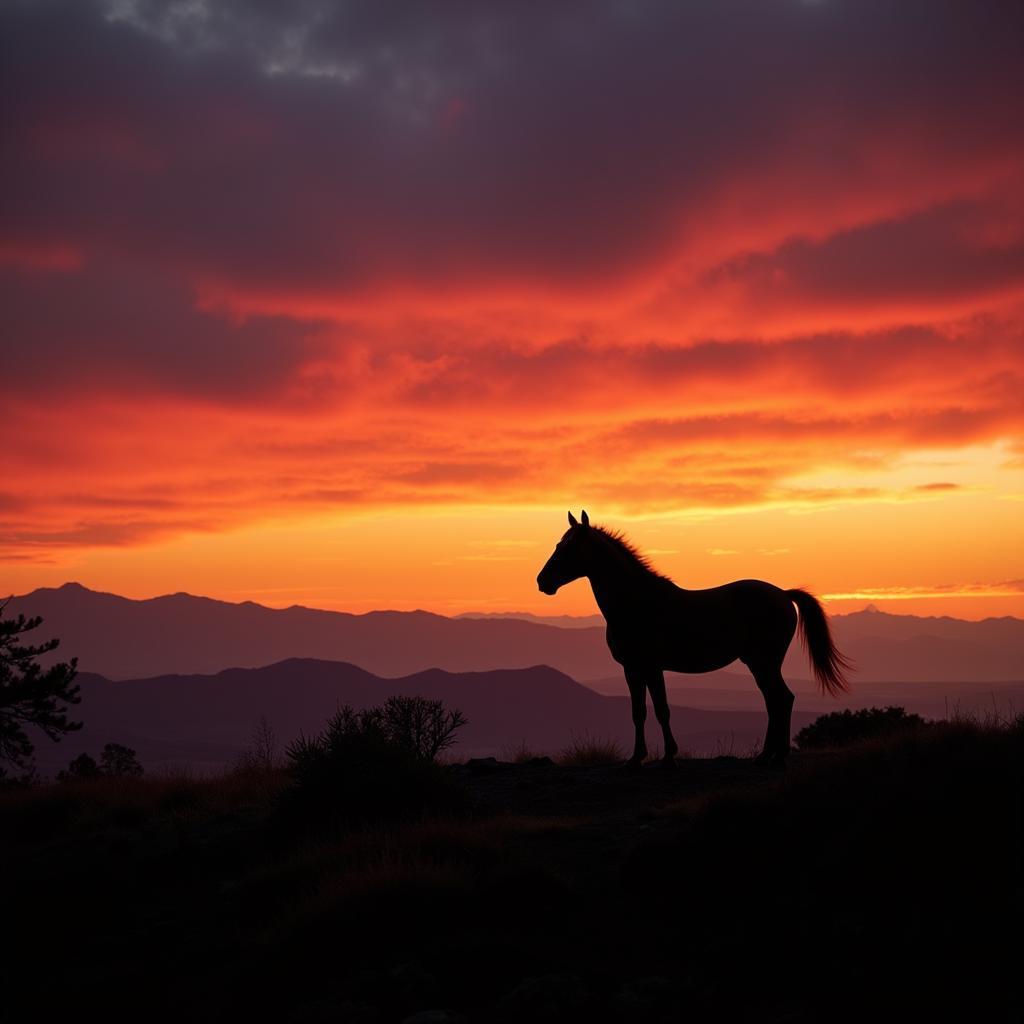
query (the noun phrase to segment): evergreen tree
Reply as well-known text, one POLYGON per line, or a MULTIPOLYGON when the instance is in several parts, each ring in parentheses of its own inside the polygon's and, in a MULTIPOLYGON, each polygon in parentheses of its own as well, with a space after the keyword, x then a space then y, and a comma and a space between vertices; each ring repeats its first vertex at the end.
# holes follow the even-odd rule
POLYGON ((138 760, 134 749, 111 741, 104 746, 98 763, 89 753, 83 753, 72 759, 67 768, 58 773, 57 782, 91 781, 107 778, 141 777, 145 772, 138 760))
POLYGON ((87 753, 83 753, 72 759, 67 769, 59 772, 57 776, 57 782, 66 782, 96 779, 100 777, 100 769, 95 760, 87 753))
POLYGON ((110 777, 138 777, 143 775, 144 769, 137 759, 135 750, 121 744, 110 742, 104 746, 100 756, 99 770, 101 774, 110 777))
POLYGON ((79 686, 73 682, 77 671, 77 659, 72 658, 70 663, 58 663, 44 670, 36 659, 56 649, 60 640, 52 639, 37 646, 22 643, 22 635, 37 628, 43 622, 40 617, 26 619, 24 615, 9 619, 1 618, 7 602, 0 606, 0 761, 5 761, 20 770, 28 767, 35 747, 26 731, 26 727, 36 727, 54 742, 58 741, 66 734, 81 728, 81 723, 68 720, 68 705, 80 703, 79 686))

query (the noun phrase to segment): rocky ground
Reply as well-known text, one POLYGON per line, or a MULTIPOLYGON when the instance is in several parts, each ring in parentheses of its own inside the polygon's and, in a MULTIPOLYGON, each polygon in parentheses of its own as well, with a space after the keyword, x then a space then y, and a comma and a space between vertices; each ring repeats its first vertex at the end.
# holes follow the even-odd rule
MULTIPOLYGON (((599 817, 607 823, 637 824, 660 808, 730 790, 771 786, 779 781, 779 772, 755 766, 749 758, 723 757, 677 760, 674 769, 666 769, 660 761, 652 761, 635 770, 618 763, 582 767, 559 765, 547 757, 540 757, 515 763, 489 758, 476 759, 450 767, 458 779, 470 790, 481 810, 538 816, 599 817)), ((790 762, 789 771, 798 773, 806 763, 820 764, 822 755, 810 757, 795 754, 790 762)))

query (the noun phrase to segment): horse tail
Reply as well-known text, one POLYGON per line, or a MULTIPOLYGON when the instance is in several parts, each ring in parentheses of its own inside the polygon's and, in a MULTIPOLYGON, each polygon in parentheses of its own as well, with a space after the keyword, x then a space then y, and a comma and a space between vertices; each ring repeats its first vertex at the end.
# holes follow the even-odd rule
POLYGON ((799 611, 799 625, 802 642, 810 657, 814 676, 822 692, 836 697, 850 689, 845 673, 853 669, 852 663, 838 651, 832 638, 826 614, 818 600, 810 593, 802 589, 791 589, 785 593, 796 605, 799 611))

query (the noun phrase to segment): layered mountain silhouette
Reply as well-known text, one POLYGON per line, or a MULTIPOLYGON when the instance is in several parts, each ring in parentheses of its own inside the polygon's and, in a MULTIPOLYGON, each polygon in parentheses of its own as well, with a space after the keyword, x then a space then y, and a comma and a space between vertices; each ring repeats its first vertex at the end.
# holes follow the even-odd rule
MULTIPOLYGON (((556 753, 578 738, 610 738, 625 744, 632 736, 628 697, 602 696, 549 666, 455 674, 435 669, 396 679, 381 678, 352 664, 309 659, 292 659, 258 669, 232 669, 211 675, 168 675, 147 679, 114 681, 89 673, 81 673, 82 702, 74 711, 85 727, 56 745, 40 738, 36 758, 42 771, 51 774, 82 750, 94 753, 111 739, 133 747, 147 768, 167 763, 214 771, 230 763, 247 747, 261 718, 265 717, 282 743, 320 731, 331 714, 343 703, 359 708, 377 704, 394 694, 419 695, 461 709, 470 723, 458 732, 453 757, 500 756, 523 744, 538 753, 556 753)), ((748 754, 764 735, 765 713, 702 711, 677 707, 673 709, 677 735, 684 750, 699 754, 722 753, 748 754)), ((815 716, 797 713, 796 728, 815 716)))
MULTIPOLYGON (((621 671, 608 654, 602 626, 553 626, 558 619, 531 621, 510 617, 447 617, 422 611, 406 612, 382 611, 358 615, 298 607, 271 609, 249 602, 234 604, 181 593, 142 601, 91 591, 75 583, 54 589, 44 588, 11 600, 7 612, 43 616, 40 634, 61 638, 60 657, 78 656, 80 668, 117 679, 176 673, 208 673, 234 667, 257 667, 296 657, 346 661, 383 676, 399 676, 435 667, 456 672, 549 665, 581 681, 621 678, 621 671)), ((854 687, 868 683, 934 682, 991 683, 1024 680, 1024 620, 1007 617, 972 622, 946 617, 920 617, 867 610, 831 619, 839 648, 855 661, 854 687)), ((792 645, 784 671, 799 689, 809 673, 806 658, 798 643, 792 645)), ((702 687, 737 682, 729 671, 687 678, 687 685, 702 687)))
POLYGON ((295 657, 345 661, 385 676, 399 676, 435 667, 455 672, 547 664, 580 679, 610 675, 617 667, 606 649, 602 630, 566 630, 520 621, 454 619, 423 611, 403 612, 377 611, 359 615, 297 607, 271 609, 249 602, 234 604, 181 593, 140 601, 92 591, 72 582, 56 589, 41 589, 11 601, 7 612, 43 616, 42 634, 61 638, 60 657, 78 656, 80 668, 117 679, 177 673, 207 673, 235 667, 259 667, 295 657))
MULTIPOLYGON (((374 612, 358 615, 296 607, 281 610, 178 594, 138 601, 69 584, 12 599, 4 613, 44 617, 36 641, 56 636, 62 641, 52 660, 78 656, 84 703, 75 711, 86 727, 56 746, 43 739, 36 745, 40 769, 51 774, 80 751, 97 752, 108 740, 133 745, 146 765, 172 764, 214 769, 230 764, 247 745, 261 716, 268 720, 283 743, 300 734, 318 731, 340 703, 363 708, 399 693, 437 698, 466 712, 471 724, 460 732, 456 757, 499 755, 523 744, 539 752, 555 753, 580 736, 630 740, 630 714, 620 669, 608 655, 603 628, 569 622, 570 627, 506 616, 450 618, 426 612, 374 612)), ((991 703, 1003 711, 1024 701, 1024 621, 1009 618, 974 621, 890 615, 870 610, 832 619, 837 642, 858 664, 851 696, 841 705, 821 697, 808 680, 804 652, 795 643, 786 668, 798 698, 793 732, 825 710, 894 703, 931 716, 991 703)), ((759 693, 739 663, 719 673, 668 677, 673 723, 682 747, 694 754, 747 753, 762 739, 766 719, 759 693)))
MULTIPOLYGON (((1012 717, 1024 704, 1024 680, 1007 682, 984 682, 955 680, 886 682, 855 679, 850 692, 839 698, 821 694, 813 681, 790 674, 786 681, 797 696, 796 708, 821 714, 844 709, 854 709, 895 705, 929 718, 948 718, 960 715, 986 719, 993 717, 1012 717)), ((763 701, 749 674, 741 667, 698 676, 666 675, 669 701, 701 709, 723 711, 762 711, 763 701)), ((588 682, 587 686, 602 694, 619 696, 624 686, 621 675, 588 682)))

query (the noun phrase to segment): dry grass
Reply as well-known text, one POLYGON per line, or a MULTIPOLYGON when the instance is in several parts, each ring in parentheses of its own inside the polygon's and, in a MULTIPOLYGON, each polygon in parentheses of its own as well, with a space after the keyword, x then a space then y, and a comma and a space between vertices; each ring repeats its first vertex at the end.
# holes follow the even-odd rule
MULTIPOLYGON (((759 755, 762 751, 762 744, 759 740, 747 745, 741 745, 734 734, 730 733, 728 740, 721 736, 716 741, 712 751, 702 755, 689 755, 693 756, 700 756, 711 759, 719 757, 736 757, 744 759, 751 759, 759 755)), ((687 756, 681 753, 680 757, 687 756)))
POLYGON ((519 764, 527 763, 544 756, 533 748, 529 746, 525 739, 518 743, 503 748, 499 760, 519 764))
POLYGON ((450 913, 455 904, 466 914, 473 887, 479 879, 501 874, 515 857, 510 852, 516 836, 542 836, 577 828, 578 820, 506 815, 482 820, 438 819, 355 828, 332 839, 307 842, 275 860, 264 862, 229 885, 226 898, 235 906, 247 908, 249 926, 265 941, 281 941, 283 936, 326 928, 337 941, 357 921, 377 920, 381 927, 388 917, 408 923, 423 916, 426 926, 438 913, 450 913))
POLYGON ((947 700, 945 721, 953 725, 966 726, 984 730, 1020 729, 1024 720, 1024 712, 1018 711, 1012 700, 1007 699, 1005 712, 998 704, 994 695, 992 695, 992 709, 964 709, 961 702, 957 701, 950 707, 947 700))
POLYGON ((588 734, 572 735, 569 745, 562 750, 556 759, 559 764, 570 767, 590 767, 615 764, 624 761, 626 754, 620 743, 613 739, 593 737, 588 734))
POLYGON ((189 773, 169 774, 146 777, 109 777, 12 789, 0 791, 0 815, 24 839, 40 839, 68 828, 91 830, 109 827, 136 827, 159 821, 199 821, 225 814, 267 807, 286 783, 285 772, 232 771, 219 776, 193 778, 189 773))

